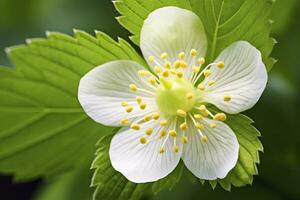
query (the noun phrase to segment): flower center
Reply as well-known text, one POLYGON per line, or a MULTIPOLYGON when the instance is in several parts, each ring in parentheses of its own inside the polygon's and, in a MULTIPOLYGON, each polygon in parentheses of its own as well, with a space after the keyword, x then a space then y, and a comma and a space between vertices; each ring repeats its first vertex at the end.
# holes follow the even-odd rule
POLYGON ((189 112, 190 111, 194 108, 196 100, 195 101, 196 92, 194 87, 190 82, 183 79, 178 78, 172 79, 168 79, 161 78, 160 80, 161 84, 157 87, 156 92, 156 101, 160 111, 164 114, 169 116, 176 115, 177 115, 178 110, 181 110, 185 112, 189 112))

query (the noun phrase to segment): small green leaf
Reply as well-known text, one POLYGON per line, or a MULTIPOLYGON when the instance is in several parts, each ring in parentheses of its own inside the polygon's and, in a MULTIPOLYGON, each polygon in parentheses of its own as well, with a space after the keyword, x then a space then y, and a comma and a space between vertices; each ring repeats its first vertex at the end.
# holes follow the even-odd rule
POLYGON ((269 19, 270 12, 274 1, 270 0, 163 0, 149 0, 145 1, 135 0, 116 0, 115 6, 122 16, 118 18, 118 21, 134 35, 131 38, 134 43, 138 45, 140 42, 140 33, 144 21, 150 13, 156 9, 166 6, 176 6, 194 11, 201 19, 204 25, 208 39, 208 44, 207 61, 210 62, 219 55, 221 51, 235 41, 244 40, 248 41, 256 47, 262 52, 263 58, 268 70, 270 70, 275 62, 275 59, 269 57, 273 47, 277 41, 269 37, 271 22, 269 19))
POLYGON ((0 68, 0 168, 0 172, 14 174, 16 180, 25 180, 41 176, 51 176, 91 162, 96 143, 102 135, 111 133, 113 129, 96 123, 89 118, 82 109, 77 99, 77 90, 80 78, 91 69, 106 62, 119 59, 134 60, 144 65, 144 61, 126 41, 121 39, 117 42, 101 32, 97 32, 95 37, 76 29, 74 37, 52 31, 47 33, 47 39, 35 39, 27 40, 28 45, 22 45, 6 49, 16 68, 0 68))

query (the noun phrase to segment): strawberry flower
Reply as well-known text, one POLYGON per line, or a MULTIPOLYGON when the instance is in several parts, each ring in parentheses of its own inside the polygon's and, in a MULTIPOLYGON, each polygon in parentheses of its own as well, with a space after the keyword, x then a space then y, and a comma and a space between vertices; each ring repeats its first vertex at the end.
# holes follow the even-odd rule
POLYGON ((238 159, 239 145, 235 134, 226 123, 226 113, 237 114, 254 106, 260 97, 266 85, 267 79, 267 73, 259 51, 249 43, 244 41, 235 42, 228 47, 218 56, 214 62, 206 64, 205 59, 207 48, 207 40, 203 24, 198 16, 190 11, 174 7, 163 7, 152 12, 145 21, 141 31, 140 48, 149 66, 150 71, 134 61, 124 60, 114 61, 95 68, 85 75, 80 81, 78 97, 81 104, 87 114, 97 122, 110 126, 122 126, 111 142, 109 154, 112 166, 129 180, 136 183, 153 182, 165 177, 173 171, 182 159, 187 168, 198 178, 208 180, 223 179, 235 165, 238 159), (223 112, 215 113, 207 107, 211 104, 223 112))

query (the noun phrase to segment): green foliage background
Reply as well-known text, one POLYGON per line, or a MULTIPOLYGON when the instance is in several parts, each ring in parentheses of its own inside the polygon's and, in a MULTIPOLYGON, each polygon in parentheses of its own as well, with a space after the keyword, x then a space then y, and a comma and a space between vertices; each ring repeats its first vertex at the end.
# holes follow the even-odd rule
MULTIPOLYGON (((299 71, 300 33, 300 2, 296 0, 277 0, 272 15, 274 21, 272 34, 278 42, 271 56, 280 59, 271 72, 268 87, 263 97, 253 110, 245 113, 255 120, 255 125, 263 134, 262 141, 264 145, 264 152, 261 156, 261 163, 259 167, 260 176, 256 176, 252 186, 248 186, 244 188, 235 188, 229 193, 218 187, 213 191, 208 184, 203 185, 197 184, 190 184, 188 179, 198 182, 185 173, 182 181, 170 193, 167 189, 153 198, 156 199, 166 199, 171 198, 176 200, 205 198, 214 199, 280 199, 300 199, 300 194, 298 183, 300 179, 300 142, 299 129, 297 125, 297 117, 300 113, 300 98, 299 94, 300 80, 299 71)), ((94 29, 100 30, 107 33, 115 39, 118 35, 126 39, 130 34, 123 28, 114 19, 118 14, 109 0, 28 0, 24 1, 14 0, 1 0, 0 5, 0 49, 24 42, 24 38, 44 37, 44 30, 52 30, 72 34, 72 29, 76 28, 88 31, 92 34, 94 29)), ((87 188, 91 174, 88 170, 89 166, 80 165, 75 170, 51 179, 45 185, 36 195, 35 200, 48 200, 52 199, 65 200, 77 200, 87 199, 92 195, 92 191, 87 188)), ((0 65, 9 65, 5 53, 0 52, 0 65)), ((144 199, 152 199, 151 194, 146 194, 144 199)), ((96 151, 96 147, 92 148, 86 151, 96 151)), ((58 171, 65 170, 65 169, 52 169, 58 171)), ((94 141, 97 135, 90 139, 94 141)))

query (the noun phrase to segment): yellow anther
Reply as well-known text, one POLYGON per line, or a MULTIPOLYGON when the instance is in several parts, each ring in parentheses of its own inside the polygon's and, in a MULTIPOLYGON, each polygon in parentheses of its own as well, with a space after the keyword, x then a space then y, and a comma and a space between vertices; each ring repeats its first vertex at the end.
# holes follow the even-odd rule
POLYGON ((187 100, 192 100, 194 98, 194 94, 192 93, 187 93, 186 96, 187 100))
POLYGON ((133 111, 133 107, 132 106, 128 106, 126 107, 125 108, 126 112, 129 113, 133 111))
POLYGON ((202 111, 202 116, 207 117, 209 116, 209 113, 206 109, 203 113, 202 111))
POLYGON ((216 63, 216 66, 221 69, 224 68, 225 64, 224 61, 219 61, 221 62, 216 63))
POLYGON ((154 68, 154 72, 158 74, 161 73, 162 70, 161 69, 159 66, 155 66, 154 68))
POLYGON ((161 126, 166 126, 168 122, 166 121, 168 120, 161 120, 160 123, 161 126))
POLYGON ((174 153, 178 153, 179 152, 179 148, 176 144, 175 147, 174 145, 172 149, 174 153))
POLYGON ((162 130, 159 135, 159 139, 161 139, 166 136, 166 131, 164 130, 162 130))
POLYGON ((187 144, 188 142, 188 138, 185 136, 184 135, 181 139, 182 144, 187 144))
POLYGON ((185 122, 181 124, 180 125, 180 129, 185 131, 186 130, 188 129, 187 123, 185 122))
POLYGON ((213 86, 216 82, 214 80, 210 80, 208 83, 209 86, 213 86))
POLYGON ((212 128, 216 128, 217 126, 217 124, 215 123, 211 123, 210 126, 212 128))
POLYGON ((122 101, 121 104, 122 107, 124 107, 128 106, 128 102, 124 101, 122 101))
POLYGON ((231 96, 227 95, 224 96, 224 101, 228 102, 231 101, 231 96))
POLYGON ((177 111, 177 115, 184 118, 188 115, 187 114, 184 110, 178 109, 177 111))
POLYGON ((130 86, 129 86, 131 91, 134 92, 136 92, 138 88, 137 87, 135 84, 130 84, 130 86))
POLYGON ((151 120, 152 118, 152 116, 150 115, 145 115, 143 119, 146 123, 147 122, 151 120))
POLYGON ((155 59, 155 57, 153 56, 149 56, 149 58, 148 59, 150 63, 154 63, 155 59))
POLYGON ((168 132, 170 136, 175 138, 176 136, 177 138, 177 132, 175 130, 171 130, 168 132))
POLYGON ((205 86, 202 84, 200 84, 196 87, 199 87, 197 88, 203 91, 205 90, 205 86))
POLYGON ((142 110, 146 109, 147 104, 145 102, 141 102, 139 105, 140 109, 142 110))
POLYGON ((181 62, 180 60, 180 67, 183 68, 187 68, 187 66, 188 66, 186 62, 182 60, 181 62))
POLYGON ((132 123, 134 124, 131 124, 130 128, 131 126, 131 129, 137 130, 140 130, 140 125, 136 123, 132 123))
POLYGON ((190 52, 190 54, 193 58, 194 57, 197 55, 197 50, 196 49, 192 49, 190 52))
POLYGON ((195 118, 199 120, 202 120, 203 118, 204 117, 200 114, 195 114, 194 117, 195 118))
POLYGON ((162 53, 161 55, 161 59, 165 60, 167 58, 168 54, 166 53, 162 53))
POLYGON ((200 71, 200 67, 194 66, 192 67, 193 73, 197 74, 195 73, 198 73, 200 71))
POLYGON ((211 74, 211 70, 205 70, 203 73, 205 77, 209 77, 211 74))
POLYGON ((203 65, 205 63, 205 59, 203 58, 200 58, 200 60, 199 58, 197 62, 199 65, 203 65))
POLYGON ((205 143, 209 142, 208 141, 208 137, 204 135, 202 136, 201 137, 201 141, 205 143))
POLYGON ((166 151, 165 150, 162 146, 159 150, 159 153, 162 154, 166 151))
POLYGON ((152 134, 153 130, 152 128, 147 128, 145 132, 146 134, 146 135, 150 136, 152 134))
POLYGON ((169 70, 165 69, 164 71, 163 69, 162 76, 166 78, 169 77, 169 73, 170 75, 169 70))
POLYGON ((154 77, 150 77, 148 80, 149 83, 154 86, 155 84, 156 86, 156 81, 154 77))
POLYGON ((138 96, 136 98, 137 103, 140 104, 142 101, 142 97, 138 96))
POLYGON ((147 139, 145 137, 141 137, 140 140, 141 145, 142 144, 146 144, 147 143, 147 139))
POLYGON ((199 108, 200 113, 201 112, 205 112, 207 110, 205 105, 201 105, 199 108))
POLYGON ((176 74, 178 78, 182 78, 183 77, 183 73, 181 72, 177 72, 176 74))
POLYGON ((197 123, 196 122, 195 127, 200 130, 204 130, 204 128, 205 128, 203 124, 197 123))
POLYGON ((153 119, 156 120, 158 120, 160 117, 159 113, 154 113, 153 115, 153 119))
POLYGON ((166 62, 165 64, 165 68, 170 69, 171 69, 171 65, 172 66, 170 62, 166 62))
POLYGON ((129 120, 125 118, 123 119, 121 119, 120 122, 122 125, 126 125, 129 124, 129 120))
POLYGON ((178 60, 174 62, 174 66, 177 70, 181 65, 181 62, 178 60))
POLYGON ((148 71, 144 70, 139 70, 138 73, 140 76, 147 76, 152 74, 148 71))
POLYGON ((214 117, 215 120, 224 121, 228 118, 227 117, 226 114, 222 113, 217 113, 214 117))
POLYGON ((178 57, 181 61, 182 60, 185 58, 185 54, 186 53, 182 52, 178 54, 178 57))

